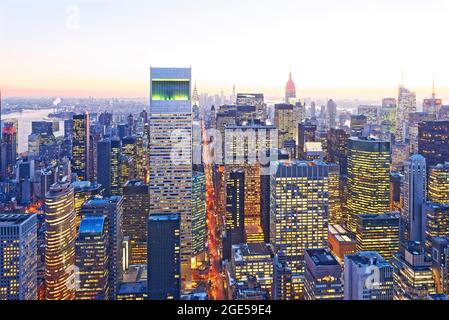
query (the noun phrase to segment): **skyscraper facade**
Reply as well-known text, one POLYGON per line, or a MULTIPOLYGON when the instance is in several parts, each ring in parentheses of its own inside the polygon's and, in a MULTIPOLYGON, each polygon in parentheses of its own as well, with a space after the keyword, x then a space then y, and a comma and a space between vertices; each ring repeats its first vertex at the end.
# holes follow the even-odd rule
POLYGON ((439 203, 449 204, 449 162, 432 166, 430 168, 429 173, 428 190, 427 197, 429 201, 439 203))
POLYGON ((404 177, 402 181, 403 183, 401 188, 402 194, 402 201, 403 205, 401 211, 401 234, 405 238, 402 240, 408 240, 424 242, 425 238, 426 218, 423 207, 426 197, 427 181, 426 176, 427 172, 426 165, 426 161, 424 157, 420 155, 414 155, 405 163, 404 170, 404 177))
POLYGON ((285 88, 285 103, 291 103, 290 99, 295 99, 296 97, 296 89, 294 81, 293 81, 291 72, 290 72, 288 81, 285 88))
POLYGON ((349 227, 351 231, 356 232, 356 215, 361 214, 381 214, 389 210, 390 204, 390 144, 386 141, 375 139, 349 138, 348 151, 348 194, 347 205, 349 212, 349 227))
POLYGON ((191 68, 155 68, 151 67, 149 126, 149 163, 150 168, 149 189, 150 198, 149 200, 150 214, 161 213, 172 214, 176 213, 180 215, 182 280, 185 287, 190 287, 191 275, 190 264, 192 243, 191 216, 192 180, 192 123, 191 86, 191 68))
POLYGON ((305 249, 305 300, 343 300, 344 296, 342 273, 342 268, 331 252, 326 249, 305 249))
POLYGON ((75 300, 75 251, 76 229, 76 216, 74 204, 74 189, 69 180, 63 180, 52 185, 46 196, 45 203, 45 224, 46 228, 45 239, 45 280, 46 292, 45 296, 46 300, 75 300))
POLYGON ((81 221, 78 236, 76 242, 76 265, 78 269, 76 295, 76 300, 108 300, 109 296, 109 261, 108 238, 106 220, 106 216, 85 216, 81 221))
POLYGON ((34 214, 16 214, 0 213, 0 300, 37 300, 37 263, 38 259, 37 252, 37 216, 34 214))
POLYGON ((393 280, 393 268, 378 252, 365 252, 367 251, 354 254, 345 255, 344 286, 344 300, 393 300, 394 293, 393 280))
POLYGON ((181 269, 180 264, 180 217, 176 214, 159 214, 153 213, 148 219, 148 259, 147 275, 148 281, 148 298, 151 300, 180 300, 181 283, 180 274, 181 269))
POLYGON ((407 135, 407 124, 409 120, 409 113, 417 111, 416 108, 416 94, 408 89, 401 85, 399 88, 398 101, 396 120, 396 131, 395 136, 396 142, 400 143, 404 142, 407 135))
POLYGON ((328 176, 328 165, 319 161, 310 162, 300 161, 280 161, 276 163, 278 169, 271 175, 270 186, 271 199, 270 226, 270 239, 274 252, 284 251, 288 265, 292 271, 292 279, 295 298, 303 296, 304 274, 304 250, 308 248, 318 248, 327 246, 329 205, 328 176))
POLYGON ((91 180, 90 179, 90 117, 89 113, 73 115, 72 151, 72 158, 71 162, 72 166, 72 173, 77 174, 77 179, 87 181, 91 180))
POLYGON ((123 206, 122 227, 123 237, 129 238, 129 264, 146 264, 147 252, 147 221, 149 214, 149 202, 151 201, 149 191, 149 186, 141 181, 139 180, 130 180, 125 184, 123 194, 123 206))
POLYGON ((122 229, 123 227, 123 223, 122 219, 124 202, 122 196, 112 196, 108 198, 106 197, 94 196, 84 202, 81 208, 81 214, 82 218, 87 217, 105 217, 105 232, 108 238, 108 242, 107 246, 108 250, 108 264, 109 300, 115 300, 119 281, 128 261, 124 261, 127 257, 123 253, 122 247, 123 239, 122 229))
POLYGON ((449 121, 439 120, 441 121, 434 121, 422 122, 418 124, 418 152, 426 158, 427 165, 428 167, 447 162, 449 158, 449 121))
POLYGON ((400 237, 400 216, 398 212, 387 212, 383 214, 361 214, 357 216, 357 230, 356 234, 357 246, 357 251, 376 251, 386 259, 390 259, 393 255, 399 251, 400 237))

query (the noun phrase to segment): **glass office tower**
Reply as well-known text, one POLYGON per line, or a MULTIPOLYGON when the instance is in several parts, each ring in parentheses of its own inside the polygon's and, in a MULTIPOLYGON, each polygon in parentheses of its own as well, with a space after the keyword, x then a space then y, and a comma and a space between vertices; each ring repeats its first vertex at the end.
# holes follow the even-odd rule
POLYGON ((381 214, 389 210, 390 206, 390 143, 386 141, 376 139, 358 138, 350 138, 348 147, 349 151, 348 158, 348 196, 347 205, 349 212, 349 227, 354 233, 356 230, 357 214, 381 214))

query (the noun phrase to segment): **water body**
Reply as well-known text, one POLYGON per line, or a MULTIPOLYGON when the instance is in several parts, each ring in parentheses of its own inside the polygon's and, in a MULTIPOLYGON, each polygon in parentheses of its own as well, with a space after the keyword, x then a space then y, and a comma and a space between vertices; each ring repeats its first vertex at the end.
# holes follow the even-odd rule
MULTIPOLYGON (((53 121, 53 119, 49 119, 48 116, 52 111, 52 109, 42 109, 38 110, 25 110, 21 112, 10 113, 2 115, 2 121, 7 122, 8 119, 18 119, 18 145, 19 149, 18 152, 20 153, 28 151, 28 136, 31 132, 32 125, 30 124, 34 121, 53 121)), ((64 133, 64 121, 59 121, 59 131, 54 132, 55 136, 62 136, 64 133)))

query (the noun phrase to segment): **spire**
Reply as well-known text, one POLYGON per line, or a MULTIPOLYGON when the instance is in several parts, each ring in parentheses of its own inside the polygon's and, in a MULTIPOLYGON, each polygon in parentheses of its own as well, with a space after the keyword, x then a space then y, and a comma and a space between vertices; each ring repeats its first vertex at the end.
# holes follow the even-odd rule
POLYGON ((194 90, 192 96, 192 100, 194 105, 198 105, 199 101, 199 99, 196 83, 196 81, 194 85, 194 90))

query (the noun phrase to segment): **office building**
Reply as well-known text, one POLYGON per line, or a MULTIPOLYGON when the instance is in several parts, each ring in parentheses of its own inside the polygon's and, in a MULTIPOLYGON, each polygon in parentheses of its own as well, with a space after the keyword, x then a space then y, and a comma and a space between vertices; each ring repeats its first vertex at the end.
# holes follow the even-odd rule
POLYGON ((432 261, 426 254, 420 242, 409 241, 403 244, 399 253, 395 254, 392 263, 394 270, 394 300, 425 300, 429 294, 435 294, 436 290, 431 265, 432 267, 432 261))
POLYGON ((306 159, 305 158, 305 146, 306 142, 314 142, 316 141, 316 137, 315 137, 317 129, 316 125, 309 122, 303 122, 305 123, 300 123, 298 126, 298 143, 297 141, 298 149, 298 158, 302 160, 306 159))
POLYGON ((432 166, 430 167, 429 174, 428 188, 427 197, 429 201, 439 203, 449 204, 449 162, 432 166))
POLYGON ((292 282, 295 299, 303 297, 304 271, 304 250, 308 248, 318 248, 327 246, 328 230, 329 200, 328 181, 329 169, 326 163, 318 161, 311 162, 299 161, 277 161, 277 171, 270 176, 270 192, 271 196, 270 205, 270 239, 274 252, 283 251, 286 257, 286 261, 292 272, 292 282))
POLYGON ((296 128, 298 124, 296 121, 294 111, 294 106, 291 104, 276 104, 274 108, 274 124, 278 130, 278 147, 283 148, 286 141, 296 139, 295 132, 297 132, 296 128))
POLYGON ((361 214, 381 214, 389 210, 390 204, 390 144, 385 141, 376 139, 356 138, 350 138, 348 149, 348 184, 347 182, 348 194, 347 205, 349 212, 349 228, 351 232, 356 232, 356 215, 361 214))
POLYGON ((98 142, 97 147, 97 174, 98 182, 103 186, 104 190, 103 194, 107 197, 114 195, 120 195, 120 153, 121 149, 120 144, 120 140, 116 139, 105 139, 98 142))
POLYGON ((37 300, 37 264, 38 260, 37 251, 37 216, 34 214, 18 214, 0 213, 0 300, 37 300))
POLYGON ((336 124, 337 109, 337 105, 334 100, 330 99, 327 103, 326 110, 326 123, 328 128, 336 128, 337 122, 336 124))
POLYGON ((403 205, 401 211, 401 234, 404 238, 402 240, 425 242, 426 222, 426 217, 423 206, 426 198, 426 188, 427 184, 426 179, 426 161, 424 157, 420 155, 413 155, 405 164, 403 183, 401 190, 402 192, 402 201, 403 205))
POLYGON ((449 237, 449 204, 431 202, 427 202, 424 206, 424 213, 426 217, 426 232, 425 241, 421 242, 422 243, 426 242, 427 249, 429 249, 431 244, 431 239, 435 237, 449 237))
POLYGON ((239 282, 247 282, 251 277, 255 277, 260 285, 260 287, 268 292, 270 296, 272 292, 273 276, 273 253, 269 244, 261 243, 243 243, 232 246, 231 263, 231 276, 234 281, 239 282))
POLYGON ((45 204, 45 285, 46 287, 45 300, 75 300, 75 251, 76 229, 76 216, 74 202, 74 189, 69 180, 62 180, 52 185, 46 195, 45 204))
POLYGON ((399 237, 400 233, 400 217, 399 212, 387 212, 383 214, 361 214, 357 216, 357 229, 356 233, 357 249, 359 251, 377 251, 380 255, 386 259, 390 259, 393 255, 399 251, 399 247, 400 241, 399 237))
POLYGON ((329 223, 336 224, 343 223, 343 215, 341 203, 340 190, 340 169, 338 165, 329 162, 329 188, 328 186, 329 192, 329 223))
POLYGON ((123 240, 122 229, 123 221, 122 223, 123 208, 124 202, 122 197, 118 196, 106 197, 94 196, 85 201, 81 208, 81 217, 105 217, 105 231, 108 238, 108 242, 107 246, 108 250, 108 265, 109 287, 109 300, 115 300, 116 298, 118 284, 122 274, 128 264, 128 258, 125 251, 122 247, 123 240))
POLYGON ((157 214, 155 213, 148 217, 148 265, 147 269, 148 285, 148 298, 151 300, 179 300, 181 288, 180 269, 180 217, 176 214, 157 214))
POLYGON ((194 257, 205 252, 206 248, 207 233, 206 218, 206 185, 205 174, 202 172, 194 172, 192 179, 192 218, 191 222, 192 224, 192 253, 194 257))
POLYGON ((407 135, 408 130, 407 129, 407 125, 409 121, 409 114, 412 112, 416 112, 416 94, 408 89, 401 85, 399 89, 398 101, 396 119, 396 129, 395 136, 396 142, 400 143, 405 142, 407 135))
POLYGON ((350 126, 350 136, 353 137, 362 137, 365 125, 367 124, 367 117, 363 115, 351 115, 350 126))
POLYGON ((345 130, 341 129, 337 129, 331 128, 327 134, 327 158, 329 162, 337 164, 339 166, 341 175, 347 175, 347 164, 348 148, 348 144, 349 134, 345 130))
POLYGON ((129 238, 129 264, 146 264, 147 252, 147 222, 150 211, 149 205, 150 201, 149 186, 141 181, 139 180, 131 180, 126 183, 124 187, 123 200, 122 232, 124 237, 129 238))
POLYGON ((305 300, 343 300, 344 296, 344 286, 342 276, 342 268, 333 255, 326 249, 305 249, 305 300))
POLYGON ((73 115, 72 149, 72 173, 76 174, 78 180, 90 181, 90 175, 90 140, 90 117, 89 113, 73 115))
POLYGON ((345 256, 344 285, 344 300, 393 300, 394 293, 393 280, 393 268, 378 252, 359 252, 359 253, 347 255, 345 256))
POLYGON ((109 260, 108 238, 106 220, 106 216, 85 216, 81 221, 75 251, 76 255, 77 277, 76 300, 108 300, 109 296, 109 260))
POLYGON ((192 126, 191 83, 191 68, 155 68, 151 67, 151 73, 149 124, 149 165, 150 169, 149 188, 149 200, 146 204, 150 206, 149 214, 179 214, 181 227, 181 272, 183 287, 189 288, 191 280, 192 233, 191 226, 192 174, 192 126), (172 135, 177 135, 178 139, 174 139, 172 135))
POLYGON ((434 121, 422 122, 418 124, 418 152, 426 158, 427 165, 428 167, 437 165, 448 161, 449 157, 449 121, 442 121, 434 121))

